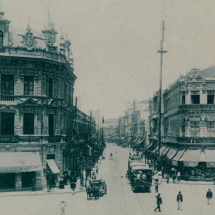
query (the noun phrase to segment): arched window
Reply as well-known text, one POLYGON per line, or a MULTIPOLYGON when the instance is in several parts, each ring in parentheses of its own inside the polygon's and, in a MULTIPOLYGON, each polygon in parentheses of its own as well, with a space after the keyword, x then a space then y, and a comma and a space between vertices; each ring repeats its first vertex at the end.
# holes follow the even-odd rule
POLYGON ((3 46, 3 33, 4 32, 0 31, 0 46, 3 46))

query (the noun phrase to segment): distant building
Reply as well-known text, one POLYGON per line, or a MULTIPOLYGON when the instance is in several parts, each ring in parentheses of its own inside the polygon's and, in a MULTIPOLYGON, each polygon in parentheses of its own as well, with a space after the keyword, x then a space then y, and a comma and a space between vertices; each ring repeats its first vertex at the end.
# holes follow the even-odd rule
POLYGON ((111 136, 116 135, 117 131, 118 121, 118 119, 105 119, 103 126, 104 133, 105 137, 109 137, 111 136))
POLYGON ((148 139, 148 126, 149 106, 149 101, 147 100, 140 101, 134 100, 133 104, 131 104, 125 112, 125 115, 120 117, 118 120, 118 133, 122 141, 126 139, 128 143, 129 142, 134 144, 134 142, 139 144, 142 143, 142 147, 143 146, 147 145, 148 139))

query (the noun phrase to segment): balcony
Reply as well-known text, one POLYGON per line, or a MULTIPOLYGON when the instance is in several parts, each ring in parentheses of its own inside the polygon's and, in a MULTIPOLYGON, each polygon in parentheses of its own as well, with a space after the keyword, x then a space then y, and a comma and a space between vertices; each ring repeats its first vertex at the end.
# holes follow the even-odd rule
POLYGON ((14 95, 1 95, 0 98, 1 101, 14 101, 14 95))
POLYGON ((1 135, 0 138, 0 143, 22 143, 37 144, 50 143, 65 142, 65 136, 58 135, 50 136, 41 136, 27 135, 23 136, 13 135, 1 135))
MULTIPOLYGON (((60 106, 62 105, 66 107, 66 104, 64 99, 58 98, 54 98, 38 96, 33 96, 17 95, 0 95, 0 104, 2 105, 7 104, 16 105, 20 104, 24 101, 30 97, 31 98, 38 104, 41 105, 41 104, 48 105, 48 104, 51 99, 55 101, 55 105, 60 106), (63 101, 62 103, 60 102, 63 101)), ((68 108, 68 105, 67 106, 68 108)))
POLYGON ((163 142, 165 143, 169 143, 185 145, 215 145, 215 137, 163 137, 163 142))
POLYGON ((179 111, 188 111, 192 110, 195 111, 204 110, 206 111, 211 110, 215 111, 215 105, 213 104, 191 104, 187 105, 181 105, 177 108, 179 108, 179 111))
POLYGON ((30 51, 24 49, 19 47, 4 47, 4 49, 1 49, 0 54, 0 56, 16 56, 18 57, 23 56, 39 58, 47 59, 51 59, 59 62, 66 63, 67 61, 65 55, 64 55, 60 53, 55 52, 51 52, 41 49, 37 49, 30 51))

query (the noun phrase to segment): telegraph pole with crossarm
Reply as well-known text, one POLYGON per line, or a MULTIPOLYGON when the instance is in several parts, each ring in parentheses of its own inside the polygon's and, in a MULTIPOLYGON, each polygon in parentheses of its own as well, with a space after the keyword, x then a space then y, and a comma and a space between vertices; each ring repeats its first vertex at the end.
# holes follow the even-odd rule
POLYGON ((158 134, 158 144, 159 149, 158 151, 160 157, 161 138, 161 128, 162 112, 161 114, 162 108, 161 109, 162 101, 162 75, 163 59, 163 54, 164 54, 168 51, 163 50, 164 34, 164 22, 163 20, 162 29, 162 38, 160 42, 160 50, 158 50, 158 52, 160 55, 160 77, 159 94, 159 122, 158 129, 159 127, 158 134))

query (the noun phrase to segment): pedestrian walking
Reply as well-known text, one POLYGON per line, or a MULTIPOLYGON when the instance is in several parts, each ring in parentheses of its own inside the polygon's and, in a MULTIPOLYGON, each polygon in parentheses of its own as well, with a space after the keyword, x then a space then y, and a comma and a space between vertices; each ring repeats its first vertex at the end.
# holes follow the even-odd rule
POLYGON ((32 191, 35 191, 35 180, 36 179, 32 178, 32 191))
POLYGON ((160 205, 162 204, 162 200, 160 192, 157 197, 156 195, 157 201, 157 207, 153 210, 156 211, 157 211, 158 208, 160 213, 161 212, 161 208, 160 205))
POLYGON ((167 184, 169 184, 170 175, 168 173, 166 176, 167 184))
POLYGON ((178 210, 182 210, 182 207, 183 197, 181 193, 181 192, 180 190, 177 196, 178 208, 178 210))
POLYGON ((180 171, 178 171, 177 176, 177 181, 180 182, 180 175, 181 177, 180 171))
POLYGON ((155 193, 158 193, 158 191, 159 179, 157 178, 155 178, 155 193))
POLYGON ((212 191, 209 189, 206 194, 207 202, 208 206, 210 203, 210 199, 212 199, 213 195, 212 191))
POLYGON ((172 176, 173 182, 175 185, 176 176, 175 172, 172 176))

